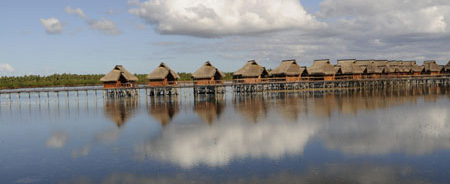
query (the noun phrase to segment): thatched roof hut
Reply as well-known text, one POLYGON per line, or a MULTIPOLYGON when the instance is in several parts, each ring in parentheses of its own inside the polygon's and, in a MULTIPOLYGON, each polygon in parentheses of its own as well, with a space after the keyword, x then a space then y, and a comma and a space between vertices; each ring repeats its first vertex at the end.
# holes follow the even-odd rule
POLYGON ((389 64, 389 61, 385 60, 374 60, 375 65, 380 68, 383 68, 385 73, 390 74, 394 73, 398 73, 399 71, 399 69, 395 67, 391 67, 389 64))
POLYGON ((297 64, 296 60, 283 60, 278 67, 273 70, 270 72, 272 76, 301 76, 305 74, 306 74, 306 68, 302 67, 301 67, 297 64))
POLYGON ((194 80, 199 79, 210 79, 214 77, 216 81, 217 80, 220 80, 225 77, 225 74, 219 70, 210 63, 210 61, 207 61, 195 72, 191 75, 194 80))
POLYGON ((265 77, 269 75, 269 72, 265 69, 266 68, 261 66, 254 60, 250 60, 252 61, 249 61, 241 68, 233 74, 233 78, 254 78, 265 77))
POLYGON ((378 63, 373 60, 357 60, 355 61, 355 65, 356 65, 363 69, 366 69, 367 74, 380 74, 384 73, 384 68, 382 67, 378 67, 379 63, 378 63))
POLYGON ((162 62, 154 71, 149 74, 148 74, 146 78, 149 80, 160 80, 169 79, 178 80, 180 77, 176 72, 169 68, 166 64, 162 62))
POLYGON ((315 60, 312 66, 306 69, 308 74, 311 75, 332 75, 336 74, 336 71, 334 66, 330 64, 330 60, 329 59, 325 59, 323 60, 315 60))
POLYGON ((437 64, 436 61, 432 60, 428 60, 430 61, 424 61, 424 64, 423 64, 425 72, 432 73, 436 73, 441 72, 444 68, 444 67, 437 64))
POLYGON ((339 66, 341 70, 342 74, 351 74, 349 75, 358 74, 362 74, 367 70, 364 68, 362 68, 355 64, 356 60, 354 59, 346 59, 344 60, 338 60, 338 62, 337 66, 339 66))
POLYGON ((116 82, 120 80, 122 83, 125 82, 134 82, 138 81, 138 78, 129 72, 121 65, 116 65, 111 72, 110 72, 100 79, 100 81, 105 82, 116 82))

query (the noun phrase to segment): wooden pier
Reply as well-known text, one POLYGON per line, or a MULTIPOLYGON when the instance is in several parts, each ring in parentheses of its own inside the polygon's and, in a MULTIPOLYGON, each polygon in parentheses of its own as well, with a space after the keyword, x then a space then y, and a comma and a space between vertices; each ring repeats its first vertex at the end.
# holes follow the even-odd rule
POLYGON ((426 77, 385 78, 369 79, 347 80, 324 81, 308 80, 289 82, 278 81, 271 79, 264 80, 256 83, 243 83, 237 80, 229 81, 224 81, 220 83, 203 85, 197 85, 192 82, 179 82, 177 85, 152 87, 144 85, 140 85, 135 87, 128 87, 108 89, 101 86, 78 87, 62 88, 42 88, 22 89, 0 90, 0 101, 4 99, 14 100, 15 99, 30 98, 33 96, 37 98, 48 98, 53 97, 58 98, 62 97, 69 98, 70 94, 76 97, 83 95, 88 96, 92 95, 96 97, 100 95, 105 98, 124 98, 139 95, 143 90, 147 96, 165 96, 178 95, 180 88, 193 89, 193 95, 204 94, 223 94, 227 88, 231 88, 231 91, 235 93, 249 93, 273 91, 308 90, 342 89, 351 88, 383 88, 397 86, 417 86, 421 85, 430 86, 450 86, 450 76, 430 76, 426 77))

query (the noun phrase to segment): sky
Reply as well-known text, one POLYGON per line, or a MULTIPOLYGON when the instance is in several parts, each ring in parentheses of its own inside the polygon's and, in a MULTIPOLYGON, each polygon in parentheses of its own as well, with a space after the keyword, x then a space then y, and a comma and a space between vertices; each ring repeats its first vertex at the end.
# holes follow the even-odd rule
POLYGON ((331 59, 332 63, 336 63, 336 59, 369 59, 416 60, 420 65, 425 60, 435 60, 441 64, 446 64, 450 59, 450 1, 446 0, 278 0, 116 0, 71 1, 67 0, 1 0, 0 5, 0 75, 48 75, 56 73, 97 74, 107 73, 117 64, 124 65, 130 72, 143 74, 152 72, 160 62, 165 62, 173 69, 179 72, 193 72, 206 61, 211 61, 213 65, 225 72, 233 72, 241 67, 249 60, 255 60, 260 64, 269 68, 275 68, 283 59, 296 59, 301 66, 310 66, 314 59, 331 59))

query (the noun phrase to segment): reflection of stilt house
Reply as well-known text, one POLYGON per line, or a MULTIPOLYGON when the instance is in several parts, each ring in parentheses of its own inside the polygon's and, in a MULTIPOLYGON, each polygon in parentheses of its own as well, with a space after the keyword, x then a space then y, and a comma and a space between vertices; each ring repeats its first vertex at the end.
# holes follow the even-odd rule
POLYGON ((211 125, 213 123, 218 119, 223 112, 225 108, 225 104, 223 98, 207 95, 209 96, 202 96, 207 98, 205 99, 201 99, 201 97, 197 98, 194 103, 194 110, 199 116, 202 120, 202 121, 211 125))
POLYGON ((289 82, 298 81, 303 77, 307 75, 306 69, 304 67, 300 67, 295 60, 283 60, 278 67, 271 71, 271 76, 275 78, 279 78, 285 81, 289 82))
POLYGON ((104 110, 105 116, 113 120, 117 127, 120 127, 126 123, 130 118, 134 116, 138 107, 138 99, 136 98, 126 98, 124 99, 119 99, 121 100, 113 99, 108 99, 104 104, 104 110))
POLYGON ((179 107, 178 102, 177 100, 159 101, 152 100, 150 106, 151 107, 147 107, 147 110, 150 115, 160 122, 161 125, 164 126, 168 125, 176 114, 179 112, 179 107))
POLYGON ((262 117, 266 117, 268 113, 269 109, 269 105, 265 100, 263 96, 257 95, 255 96, 242 96, 236 97, 237 102, 235 103, 234 104, 235 109, 243 115, 250 121, 253 123, 257 123, 262 117))
POLYGON ((326 60, 315 60, 312 66, 306 69, 309 76, 312 77, 313 80, 320 80, 331 81, 335 80, 335 78, 336 74, 340 74, 341 72, 341 70, 339 68, 335 69, 336 68, 332 65, 330 63, 329 59, 324 59, 326 60))
POLYGON ((167 66, 165 63, 161 63, 157 68, 146 77, 149 81, 150 86, 172 86, 176 85, 176 81, 180 78, 178 74, 167 66))
POLYGON ((366 69, 366 73, 362 75, 371 78, 378 78, 385 73, 383 67, 379 67, 375 61, 373 60, 358 60, 354 63, 362 69, 366 69))
POLYGON ((224 82, 222 81, 225 76, 225 74, 212 65, 209 61, 207 61, 195 72, 193 73, 192 77, 194 81, 194 84, 199 85, 217 84, 221 84, 224 82))
POLYGON ((125 87, 136 87, 137 85, 138 78, 129 72, 121 65, 116 65, 112 71, 100 79, 101 83, 102 81, 105 89, 120 88, 125 87))
POLYGON ((438 75, 443 71, 444 67, 437 64, 436 61, 432 60, 428 61, 424 61, 424 65, 423 63, 424 68, 424 72, 425 74, 434 75, 438 75))
POLYGON ((340 67, 341 71, 341 76, 342 76, 346 79, 361 79, 363 74, 365 74, 367 70, 366 68, 362 68, 355 64, 356 60, 354 59, 347 59, 345 60, 340 60, 336 61, 338 62, 337 66, 340 67))
POLYGON ((233 74, 233 79, 238 79, 237 82, 246 83, 254 83, 261 82, 263 77, 264 78, 265 78, 269 76, 269 74, 267 70, 263 67, 259 65, 256 61, 252 60, 247 62, 244 66, 233 74))

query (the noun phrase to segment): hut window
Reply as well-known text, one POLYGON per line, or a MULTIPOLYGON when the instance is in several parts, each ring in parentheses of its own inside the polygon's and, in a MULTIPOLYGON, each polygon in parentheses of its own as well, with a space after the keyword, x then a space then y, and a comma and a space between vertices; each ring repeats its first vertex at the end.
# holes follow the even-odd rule
POLYGON ((122 75, 120 75, 119 82, 122 83, 127 83, 128 82, 126 78, 122 75))
POLYGON ((175 81, 175 77, 169 72, 169 74, 167 76, 167 80, 170 81, 175 81))

